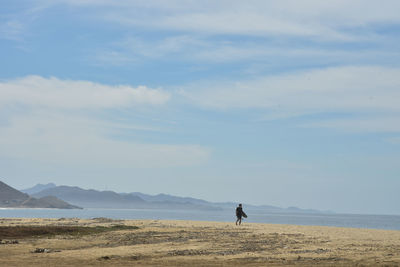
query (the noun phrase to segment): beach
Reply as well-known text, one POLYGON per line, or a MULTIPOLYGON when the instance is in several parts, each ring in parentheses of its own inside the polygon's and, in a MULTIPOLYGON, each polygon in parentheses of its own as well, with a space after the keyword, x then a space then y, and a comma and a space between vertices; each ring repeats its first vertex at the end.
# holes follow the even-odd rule
POLYGON ((241 226, 236 226, 235 223, 219 222, 164 220, 115 220, 104 218, 87 219, 69 218, 50 219, 16 218, 1 218, 0 223, 0 266, 176 266, 282 266, 286 265, 307 266, 313 265, 326 266, 400 266, 400 231, 314 226, 305 226, 251 223, 244 222, 241 226))

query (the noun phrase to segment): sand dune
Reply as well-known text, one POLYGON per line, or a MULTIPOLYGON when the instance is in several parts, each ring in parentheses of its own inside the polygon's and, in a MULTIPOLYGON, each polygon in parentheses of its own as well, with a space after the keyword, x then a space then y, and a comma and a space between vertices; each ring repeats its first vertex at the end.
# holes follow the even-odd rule
POLYGON ((333 266, 396 266, 400 265, 400 231, 375 230, 329 227, 263 224, 244 223, 240 228, 233 223, 186 221, 131 220, 114 220, 99 218, 90 220, 76 219, 8 219, 2 218, 0 222, 0 266, 171 266, 278 266, 287 265, 308 266, 312 265, 333 266))

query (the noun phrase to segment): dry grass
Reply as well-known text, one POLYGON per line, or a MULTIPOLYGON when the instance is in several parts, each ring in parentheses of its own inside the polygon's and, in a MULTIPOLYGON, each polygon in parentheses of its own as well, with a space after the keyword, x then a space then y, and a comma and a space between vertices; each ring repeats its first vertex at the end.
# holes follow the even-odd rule
POLYGON ((94 234, 109 231, 126 230, 137 229, 138 227, 122 225, 114 225, 109 227, 99 226, 92 227, 72 226, 47 226, 43 225, 41 226, 4 226, 0 227, 0 237, 4 239, 17 239, 34 238, 32 237, 40 238, 53 236, 60 235, 65 235, 78 236, 94 234))
POLYGON ((335 266, 400 266, 400 231, 373 230, 327 227, 259 224, 245 224, 239 227, 232 223, 181 221, 157 221, 113 220, 101 218, 91 220, 69 219, 0 219, 0 266, 146 266, 236 266, 240 265, 253 266, 278 266, 287 265, 308 266, 312 265, 335 266))

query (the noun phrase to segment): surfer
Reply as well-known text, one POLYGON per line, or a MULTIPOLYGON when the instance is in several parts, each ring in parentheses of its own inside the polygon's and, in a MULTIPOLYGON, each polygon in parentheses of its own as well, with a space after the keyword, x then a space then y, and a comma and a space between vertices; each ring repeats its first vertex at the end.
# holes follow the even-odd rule
POLYGON ((237 218, 236 225, 241 225, 242 217, 247 218, 247 216, 245 212, 243 211, 242 204, 238 204, 240 205, 236 208, 236 214, 237 218))

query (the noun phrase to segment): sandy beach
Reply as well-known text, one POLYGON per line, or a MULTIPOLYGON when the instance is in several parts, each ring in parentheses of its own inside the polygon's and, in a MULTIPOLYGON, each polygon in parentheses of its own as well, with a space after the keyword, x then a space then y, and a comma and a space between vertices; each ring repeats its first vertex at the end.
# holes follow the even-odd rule
POLYGON ((281 266, 285 265, 308 266, 312 265, 327 266, 400 266, 400 231, 361 229, 329 227, 245 223, 238 227, 234 223, 187 221, 145 220, 115 220, 99 218, 89 220, 81 219, 19 219, 1 218, 0 223, 0 266, 175 266, 281 266))

